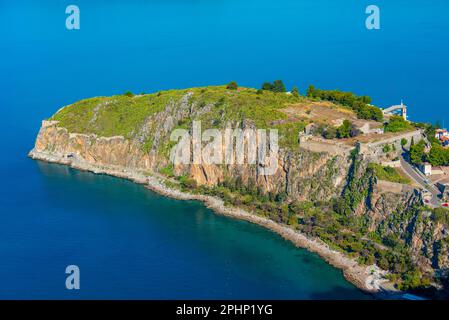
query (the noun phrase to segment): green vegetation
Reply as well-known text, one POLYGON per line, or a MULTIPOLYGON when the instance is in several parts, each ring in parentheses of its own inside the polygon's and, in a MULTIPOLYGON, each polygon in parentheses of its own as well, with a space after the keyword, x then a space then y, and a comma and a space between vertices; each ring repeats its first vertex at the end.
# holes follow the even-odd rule
POLYGON ((437 127, 432 125, 426 124, 415 124, 416 126, 421 125, 420 127, 425 130, 425 133, 429 142, 432 144, 441 144, 440 140, 438 140, 435 136, 437 127))
POLYGON ((449 164, 449 149, 442 147, 440 143, 432 143, 432 146, 430 151, 426 158, 428 162, 432 164, 434 166, 448 166, 449 164))
POLYGON ((351 134, 352 125, 350 121, 348 120, 344 120, 343 124, 337 129, 337 137, 340 138, 349 138, 351 134))
POLYGON ((387 144, 383 146, 382 151, 385 153, 389 153, 391 150, 391 146, 387 144))
POLYGON ((170 178, 174 177, 175 176, 173 171, 174 169, 174 167, 172 163, 169 163, 168 165, 160 170, 160 173, 170 178))
MULTIPOLYGON (((64 108, 49 119, 59 121, 61 126, 74 133, 95 134, 106 137, 121 136, 132 139, 139 135, 141 129, 147 118, 165 109, 168 104, 179 103, 189 92, 191 96, 188 103, 198 109, 208 105, 212 106, 209 111, 202 114, 193 119, 185 118, 179 123, 177 127, 185 127, 194 120, 201 120, 203 129, 214 128, 220 128, 229 123, 239 124, 246 120, 252 121, 257 128, 264 129, 273 128, 273 121, 284 121, 288 117, 280 110, 290 105, 304 100, 304 97, 277 93, 270 91, 264 91, 258 95, 256 89, 242 88, 238 90, 230 90, 225 86, 194 88, 182 90, 172 90, 138 96, 130 95, 120 95, 109 97, 99 97, 81 100, 64 108)), ((283 130, 290 132, 293 125, 289 122, 285 122, 285 129, 282 124, 276 125, 281 134, 283 130)), ((152 146, 152 140, 144 142, 142 148, 148 151, 152 146)), ((297 128, 302 128, 304 123, 295 121, 297 128)), ((297 132, 293 135, 297 137, 297 132)))
POLYGON ((405 184, 409 184, 412 182, 407 178, 403 177, 395 168, 382 166, 382 165, 374 163, 370 163, 369 168, 369 169, 373 170, 375 175, 378 179, 397 183, 405 184))
POLYGON ((269 82, 264 82, 261 87, 261 90, 270 91, 272 91, 273 85, 269 82))
POLYGON ((411 236, 406 229, 396 235, 389 230, 401 230, 401 226, 405 224, 410 223, 414 216, 417 219, 423 219, 422 211, 426 209, 416 205, 407 209, 401 205, 396 211, 391 213, 379 226, 374 233, 374 237, 382 239, 382 244, 391 250, 380 250, 376 255, 377 262, 380 267, 391 272, 390 279, 397 285, 398 289, 403 290, 422 288, 430 286, 430 278, 422 274, 412 260, 409 246, 407 244, 407 239, 411 236))
POLYGON ((431 150, 427 155, 425 152, 425 143, 423 140, 418 143, 411 146, 410 151, 410 158, 412 163, 418 165, 424 162, 429 162, 433 166, 449 166, 449 149, 443 148, 439 142, 432 142, 431 150))
POLYGON ((393 143, 392 145, 387 144, 383 146, 382 151, 386 154, 390 153, 392 151, 396 151, 396 147, 393 143))
POLYGON ((60 126, 67 128, 69 132, 90 134, 91 133, 106 137, 121 135, 127 138, 131 138, 136 133, 136 129, 141 127, 146 118, 150 115, 163 110, 169 101, 174 99, 178 100, 183 96, 183 91, 172 91, 164 93, 139 96, 133 96, 123 95, 108 97, 98 97, 79 101, 64 108, 54 115, 50 120, 56 120, 60 122, 60 126))
POLYGON ((296 97, 299 97, 300 95, 299 91, 297 87, 298 86, 294 86, 291 91, 291 94, 296 97))
POLYGON ((401 140, 401 146, 404 147, 407 145, 408 141, 407 139, 403 138, 401 140))
POLYGON ((279 138, 279 143, 280 147, 291 149, 297 148, 299 145, 298 133, 304 130, 306 124, 303 122, 291 122, 276 126, 274 127, 278 130, 279 138))
POLYGON ((237 82, 233 81, 232 81, 229 83, 228 84, 226 88, 229 90, 236 90, 238 89, 238 85, 237 82))
POLYGON ((344 120, 342 124, 337 128, 331 125, 323 124, 317 124, 313 130, 313 134, 317 135, 321 135, 324 139, 342 139, 346 138, 355 137, 361 134, 360 130, 357 129, 352 122, 348 120, 344 120))
POLYGON ((321 133, 322 136, 326 139, 333 139, 337 138, 338 133, 336 128, 332 126, 329 126, 325 128, 324 127, 321 133))
POLYGON ((424 140, 422 140, 418 143, 414 145, 414 141, 412 141, 410 149, 410 160, 413 164, 418 165, 422 164, 426 159, 425 148, 425 144, 424 140))
POLYGON ((379 121, 383 121, 383 115, 382 111, 378 108, 374 106, 370 105, 371 101, 371 98, 367 96, 357 96, 350 92, 344 92, 337 90, 322 90, 318 89, 311 85, 307 91, 307 97, 314 98, 329 101, 343 105, 348 107, 355 111, 359 118, 364 119, 379 121))
POLYGON ((338 199, 338 207, 337 212, 338 212, 346 216, 350 215, 358 206, 362 201, 368 197, 371 191, 374 184, 374 175, 372 171, 366 170, 361 177, 357 177, 357 173, 361 171, 361 160, 359 156, 360 150, 358 145, 352 152, 351 155, 352 163, 349 172, 346 186, 343 192, 343 197, 338 199))
POLYGON ((272 83, 268 82, 263 83, 262 88, 262 90, 270 91, 279 93, 286 92, 286 89, 284 84, 282 80, 276 80, 272 83))
POLYGON ((197 184, 195 180, 192 179, 186 175, 182 175, 182 176, 175 177, 178 181, 182 190, 185 191, 191 192, 193 190, 197 188, 197 184))
POLYGON ((353 123, 352 123, 348 120, 344 120, 343 124, 339 127, 337 128, 336 133, 337 137, 341 139, 344 138, 354 137, 360 134, 360 131, 354 127, 353 123))
POLYGON ((431 145, 431 151, 427 154, 424 153, 424 148, 420 147, 418 151, 420 152, 419 155, 421 155, 423 160, 421 161, 426 161, 430 163, 434 166, 449 166, 449 149, 443 147, 440 141, 435 136, 435 132, 439 125, 418 124, 423 130, 424 128, 427 138, 431 145))
POLYGON ((408 131, 413 129, 413 126, 401 116, 391 116, 390 121, 386 124, 385 128, 385 132, 395 132, 393 133, 408 131))
POLYGON ((445 208, 435 208, 432 213, 431 218, 434 222, 442 223, 446 228, 449 227, 449 210, 445 208))

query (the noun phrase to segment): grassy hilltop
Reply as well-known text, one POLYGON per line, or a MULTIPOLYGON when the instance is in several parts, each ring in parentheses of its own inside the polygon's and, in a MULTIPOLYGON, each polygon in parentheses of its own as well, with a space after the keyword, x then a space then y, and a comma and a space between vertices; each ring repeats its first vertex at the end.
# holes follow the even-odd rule
MULTIPOLYGON (((282 125, 275 125, 279 129, 288 129, 293 126, 297 129, 304 126, 304 121, 282 121, 287 119, 287 115, 279 111, 289 105, 307 100, 302 97, 265 91, 261 93, 254 89, 244 88, 237 90, 229 90, 224 86, 210 86, 208 87, 161 91, 156 93, 137 95, 128 94, 109 97, 98 97, 82 100, 64 108, 54 115, 51 119, 59 121, 61 126, 67 128, 70 132, 85 133, 93 133, 104 137, 119 135, 133 139, 133 135, 149 116, 161 111, 172 101, 178 101, 188 93, 193 93, 190 102, 200 108, 208 105, 212 105, 209 111, 198 118, 189 120, 201 120, 203 128, 220 127, 226 123, 239 123, 246 119, 251 119, 258 128, 273 128, 273 124, 277 121, 282 125)), ((189 121, 184 120, 178 124, 180 128, 189 121)))
POLYGON ((213 86, 175 90, 160 91, 156 93, 135 95, 129 93, 107 97, 97 97, 79 101, 60 110, 50 119, 59 121, 61 126, 66 128, 71 132, 90 134, 95 134, 106 137, 119 135, 132 140, 138 133, 138 129, 143 126, 147 118, 163 110, 168 104, 178 102, 187 94, 191 94, 189 103, 199 109, 208 107, 207 112, 202 113, 194 119, 184 119, 178 123, 178 127, 184 127, 194 120, 201 120, 203 129, 214 128, 220 128, 230 123, 234 126, 239 126, 244 120, 249 120, 259 129, 270 128, 279 130, 281 147, 294 147, 297 142, 298 132, 311 122, 325 123, 328 119, 312 118, 306 108, 317 107, 325 108, 327 114, 336 114, 352 120, 362 117, 368 117, 372 116, 374 120, 380 121, 380 109, 365 104, 371 100, 367 97, 357 97, 351 94, 334 91, 309 90, 308 96, 300 96, 295 89, 292 93, 280 92, 274 92, 268 88, 267 90, 240 87, 231 89, 227 86, 213 86), (326 100, 325 105, 320 102, 326 100))

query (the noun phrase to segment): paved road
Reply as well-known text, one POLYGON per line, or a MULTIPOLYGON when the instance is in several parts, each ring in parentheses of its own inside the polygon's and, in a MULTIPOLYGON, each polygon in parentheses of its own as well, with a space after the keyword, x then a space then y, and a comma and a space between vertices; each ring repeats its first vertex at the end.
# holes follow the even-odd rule
POLYGON ((400 160, 402 168, 408 176, 425 189, 426 189, 432 194, 432 198, 430 202, 431 204, 432 205, 436 207, 440 207, 441 203, 439 198, 440 192, 433 184, 427 184, 425 180, 427 179, 424 177, 416 171, 414 167, 404 158, 404 154, 403 156, 402 154, 400 160))

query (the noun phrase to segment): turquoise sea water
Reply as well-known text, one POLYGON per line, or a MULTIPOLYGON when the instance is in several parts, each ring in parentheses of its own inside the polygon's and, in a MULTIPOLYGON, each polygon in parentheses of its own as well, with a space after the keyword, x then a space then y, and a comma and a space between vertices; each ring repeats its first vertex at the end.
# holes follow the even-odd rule
POLYGON ((0 298, 359 298, 366 297, 343 279, 341 273, 306 251, 296 248, 273 233, 251 224, 214 215, 197 202, 181 202, 163 198, 127 181, 75 171, 64 167, 30 160, 25 156, 33 146, 40 122, 62 106, 86 97, 115 94, 130 90, 136 93, 238 81, 242 85, 258 87, 265 80, 283 79, 288 87, 297 84, 303 93, 310 82, 321 88, 337 88, 371 96, 376 105, 385 106, 405 100, 412 120, 449 123, 446 94, 449 84, 449 5, 446 0, 423 1, 375 1, 381 9, 381 31, 368 31, 364 26, 366 6, 372 2, 358 0, 314 1, 286 0, 240 0, 74 1, 81 9, 81 30, 72 31, 65 30, 66 1, 0 1, 0 113, 2 121, 0 163, 0 298), (81 268, 81 291, 65 290, 65 266, 75 264, 81 268))

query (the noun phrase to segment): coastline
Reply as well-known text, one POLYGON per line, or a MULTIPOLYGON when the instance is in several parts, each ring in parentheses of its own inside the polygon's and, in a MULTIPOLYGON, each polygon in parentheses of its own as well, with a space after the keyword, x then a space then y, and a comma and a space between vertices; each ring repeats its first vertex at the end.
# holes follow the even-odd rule
POLYGON ((392 286, 385 277, 387 273, 376 266, 362 266, 355 260, 338 251, 332 249, 325 243, 319 239, 312 239, 301 233, 286 226, 273 221, 267 218, 261 217, 237 207, 231 207, 225 206, 223 200, 216 197, 205 195, 187 193, 168 187, 164 184, 165 178, 155 173, 151 176, 135 170, 118 166, 102 166, 94 165, 89 162, 66 158, 62 155, 53 154, 37 151, 34 149, 29 152, 28 156, 35 160, 41 160, 47 162, 67 165, 77 170, 88 171, 98 174, 105 174, 121 178, 130 180, 136 183, 145 185, 145 187, 157 193, 167 197, 182 200, 194 200, 203 202, 206 207, 221 215, 236 219, 247 221, 256 224, 272 231, 278 234, 283 238, 291 242, 296 246, 317 254, 329 264, 343 271, 344 277, 362 291, 373 294, 382 294, 392 290, 392 286))

